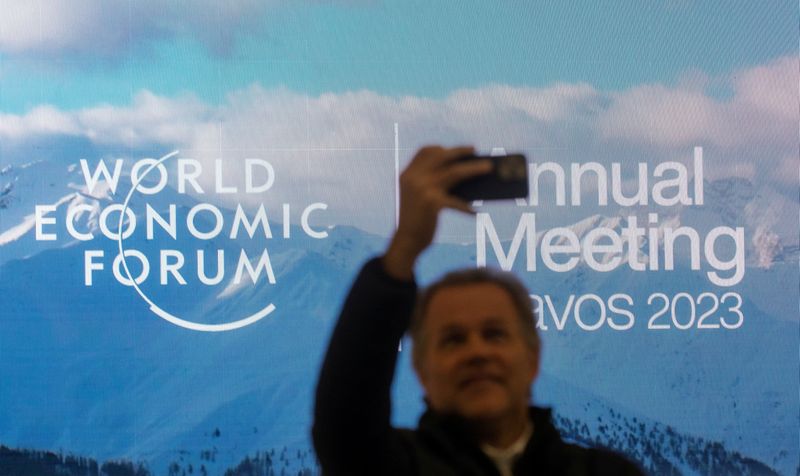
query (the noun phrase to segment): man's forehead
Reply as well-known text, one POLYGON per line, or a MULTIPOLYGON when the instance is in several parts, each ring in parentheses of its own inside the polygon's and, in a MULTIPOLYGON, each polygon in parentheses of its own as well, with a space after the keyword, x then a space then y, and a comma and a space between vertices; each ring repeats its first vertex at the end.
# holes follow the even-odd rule
POLYGON ((430 298, 429 305, 436 301, 446 300, 475 301, 490 301, 494 303, 506 302, 512 303, 510 292, 499 284, 491 281, 482 282, 450 284, 437 289, 430 298))
POLYGON ((441 325, 454 323, 478 321, 488 323, 505 321, 515 317, 517 311, 509 294, 505 289, 493 283, 478 283, 474 284, 457 285, 445 287, 437 291, 431 298, 426 310, 425 321, 435 321, 441 325))
POLYGON ((452 331, 461 330, 468 327, 477 326, 482 327, 507 326, 514 321, 512 318, 493 315, 488 315, 484 317, 478 316, 471 318, 464 316, 443 316, 439 320, 437 328, 442 331, 452 331))

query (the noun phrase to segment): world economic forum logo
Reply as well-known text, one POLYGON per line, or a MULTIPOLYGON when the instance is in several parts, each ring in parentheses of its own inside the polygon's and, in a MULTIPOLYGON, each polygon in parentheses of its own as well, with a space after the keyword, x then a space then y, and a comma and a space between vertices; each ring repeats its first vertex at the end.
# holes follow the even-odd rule
POLYGON ((84 286, 93 287, 99 279, 110 279, 133 290, 148 306, 152 313, 170 323, 194 331, 215 332, 239 329, 257 322, 275 311, 277 305, 270 299, 277 281, 270 249, 273 237, 281 239, 280 249, 285 256, 292 233, 315 240, 327 238, 327 232, 319 226, 321 214, 328 206, 321 202, 300 205, 288 203, 276 203, 272 191, 276 181, 275 167, 269 161, 253 158, 225 163, 219 158, 212 163, 179 157, 177 149, 157 159, 145 158, 126 165, 124 159, 115 159, 111 168, 104 159, 91 166, 86 160, 79 161, 85 185, 67 207, 36 206, 36 240, 55 240, 60 219, 67 234, 75 240, 99 245, 84 250, 83 268, 84 286), (240 170, 234 185, 224 182, 225 165, 240 170), (125 167, 129 165, 130 188, 126 192, 122 186, 125 167), (268 213, 264 200, 280 215, 277 220, 268 213), (238 202, 234 197, 245 198, 246 203, 238 202), (277 224, 281 229, 273 233, 272 227, 277 224), (294 218, 300 226, 290 226, 294 218))

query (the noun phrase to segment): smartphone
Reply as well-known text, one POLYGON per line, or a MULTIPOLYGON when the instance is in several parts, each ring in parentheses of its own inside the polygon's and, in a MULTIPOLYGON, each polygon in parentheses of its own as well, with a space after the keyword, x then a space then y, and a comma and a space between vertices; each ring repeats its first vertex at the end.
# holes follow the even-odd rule
POLYGON ((526 158, 520 153, 500 156, 482 156, 470 155, 456 160, 461 161, 479 160, 483 159, 491 161, 493 165, 490 173, 468 179, 457 184, 450 190, 451 194, 466 201, 481 200, 496 200, 520 198, 527 198, 529 193, 528 170, 526 158))

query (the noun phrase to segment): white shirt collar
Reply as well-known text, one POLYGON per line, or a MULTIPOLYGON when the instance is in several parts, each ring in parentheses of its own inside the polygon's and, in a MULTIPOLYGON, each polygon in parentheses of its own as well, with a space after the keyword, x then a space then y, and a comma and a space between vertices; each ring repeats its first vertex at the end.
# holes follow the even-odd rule
POLYGON ((494 462, 502 476, 513 476, 512 470, 514 462, 523 452, 533 432, 533 426, 529 419, 519 438, 507 448, 499 448, 486 444, 481 445, 482 451, 494 462))

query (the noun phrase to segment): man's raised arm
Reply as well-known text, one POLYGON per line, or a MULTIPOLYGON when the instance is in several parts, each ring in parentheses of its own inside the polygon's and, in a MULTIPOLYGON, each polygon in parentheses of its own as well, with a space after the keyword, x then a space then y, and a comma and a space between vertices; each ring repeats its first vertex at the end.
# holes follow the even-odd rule
POLYGON ((427 147, 420 150, 400 177, 400 213, 398 227, 384 256, 369 261, 358 275, 345 301, 331 339, 321 371, 316 394, 313 437, 318 458, 325 474, 389 474, 383 471, 389 464, 397 474, 404 474, 402 466, 411 462, 402 460, 390 462, 387 455, 393 455, 392 459, 403 452, 390 450, 398 443, 390 425, 391 411, 390 390, 396 362, 398 342, 408 326, 416 294, 414 268, 419 256, 432 243, 440 210, 447 207, 471 213, 469 204, 450 195, 447 191, 455 184, 467 178, 486 173, 492 168, 488 161, 452 162, 457 158, 473 152, 471 147, 446 148, 427 147))

